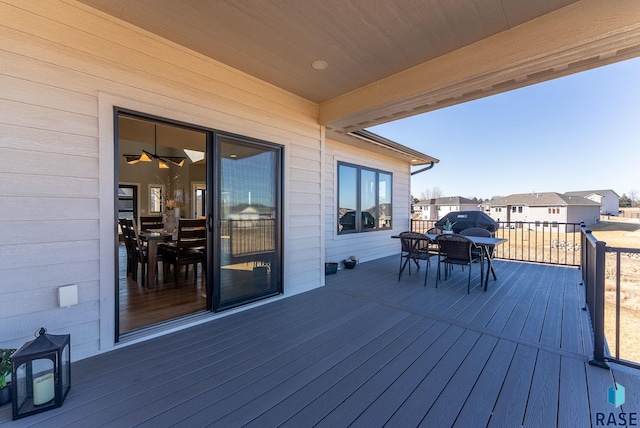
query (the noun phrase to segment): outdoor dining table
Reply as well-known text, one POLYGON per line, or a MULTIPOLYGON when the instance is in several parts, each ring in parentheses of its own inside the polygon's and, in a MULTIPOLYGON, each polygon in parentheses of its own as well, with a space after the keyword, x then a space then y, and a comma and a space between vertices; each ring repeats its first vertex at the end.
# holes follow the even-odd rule
POLYGON ((147 255, 148 259, 147 264, 147 288, 155 288, 155 280, 157 273, 157 263, 158 243, 172 240, 173 234, 165 231, 141 231, 139 234, 141 241, 146 242, 147 244, 147 255))
MULTIPOLYGON (((508 241, 506 238, 485 237, 473 236, 464 236, 473 242, 483 253, 483 259, 485 256, 488 262, 488 267, 484 284, 485 290, 486 292, 489 276, 489 272, 491 272, 495 280, 498 280, 493 266, 493 253, 492 249, 508 241)), ((425 234, 429 239, 435 242, 436 237, 440 235, 436 234, 425 234)))

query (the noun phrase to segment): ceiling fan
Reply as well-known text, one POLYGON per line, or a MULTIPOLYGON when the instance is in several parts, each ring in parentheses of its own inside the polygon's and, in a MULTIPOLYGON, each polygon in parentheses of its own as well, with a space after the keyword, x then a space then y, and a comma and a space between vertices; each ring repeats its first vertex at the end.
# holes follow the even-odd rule
POLYGON ((156 124, 154 122, 154 152, 153 154, 143 149, 141 154, 137 155, 124 154, 123 156, 128 164, 132 165, 141 162, 150 162, 154 159, 158 159, 158 164, 159 168, 164 169, 168 169, 169 167, 168 163, 171 163, 177 166, 182 167, 184 164, 186 158, 177 156, 166 156, 158 155, 157 152, 156 124))

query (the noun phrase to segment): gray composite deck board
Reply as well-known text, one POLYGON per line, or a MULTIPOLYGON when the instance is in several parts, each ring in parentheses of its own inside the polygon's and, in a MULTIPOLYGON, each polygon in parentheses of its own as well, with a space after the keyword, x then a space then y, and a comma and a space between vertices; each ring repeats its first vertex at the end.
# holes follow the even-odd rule
POLYGON ((544 314, 544 318, 540 340, 540 342, 555 347, 560 347, 561 342, 562 320, 562 312, 564 296, 564 276, 562 271, 557 271, 552 279, 552 283, 553 289, 548 302, 547 308, 544 314))
POLYGON ((451 326, 441 335, 412 363, 401 374, 397 379, 382 392, 376 400, 369 405, 365 411, 361 413, 351 426, 364 428, 375 426, 380 426, 387 422, 394 414, 396 410, 404 403, 409 395, 417 388, 424 378, 432 372, 439 361, 441 361, 448 349, 455 344, 464 332, 461 327, 451 326))
POLYGON ((492 354, 488 359, 482 371, 460 411, 453 426, 463 428, 475 426, 486 426, 493 412, 494 403, 488 397, 498 397, 502 388, 503 380, 506 376, 517 347, 516 343, 502 339, 499 339, 494 349, 492 354))
POLYGON ((423 335, 402 351, 399 355, 377 372, 348 397, 334 408, 318 425, 323 426, 337 426, 354 421, 385 391, 414 363, 423 355, 426 351, 448 328, 447 324, 440 322, 435 322, 423 335))
POLYGON ((560 389, 559 396, 564 398, 558 402, 558 426, 565 427, 588 427, 591 423, 589 413, 589 402, 587 385, 585 373, 585 365, 582 361, 562 356, 560 368, 563 375, 560 379, 560 389))
MULTIPOLYGON (((287 426, 294 426, 314 425, 322 420, 368 380, 396 358, 409 347, 411 352, 416 352, 420 348, 424 349, 428 341, 424 340, 419 341, 420 346, 410 348, 419 339, 425 336, 425 330, 433 326, 435 322, 423 318, 420 322, 413 325, 403 336, 393 340, 377 352, 366 355, 367 350, 362 350, 366 353, 360 356, 364 361, 356 368, 347 374, 338 372, 329 382, 327 377, 317 378, 313 383, 306 386, 304 391, 297 395, 308 403, 304 406, 289 406, 293 399, 292 395, 278 405, 287 408, 301 409, 285 421, 287 426)), ((274 426, 267 420, 258 419, 256 426, 274 426)), ((273 421, 278 426, 280 421, 273 421)))
MULTIPOLYGON (((285 337, 296 331, 309 334, 304 319, 313 319, 314 312, 321 317, 319 321, 325 320, 329 323, 338 313, 348 317, 357 312, 352 310, 350 302, 341 299, 332 303, 327 297, 320 295, 316 302, 302 302, 301 309, 291 305, 291 311, 272 312, 268 305, 256 309, 258 313, 263 309, 270 315, 263 318, 251 314, 252 323, 245 329, 234 328, 231 323, 227 326, 236 333, 225 333, 223 329, 195 328, 200 331, 199 339, 185 342, 179 339, 180 334, 169 335, 165 341, 153 341, 161 343, 167 341, 175 344, 173 350, 157 354, 150 353, 140 359, 132 358, 117 362, 103 374, 89 378, 92 390, 83 390, 84 381, 74 382, 73 390, 80 389, 82 393, 91 394, 92 400, 82 404, 72 415, 61 415, 68 427, 71 422, 79 421, 79 427, 87 423, 87 419, 94 420, 100 417, 109 418, 116 414, 121 414, 130 406, 140 409, 139 403, 149 401, 147 391, 156 389, 156 395, 172 394, 170 387, 174 384, 185 381, 185 376, 195 373, 196 377, 201 376, 200 372, 215 364, 215 371, 221 371, 225 366, 237 363, 237 358, 229 358, 239 353, 245 353, 241 358, 251 358, 255 349, 260 356, 260 345, 265 334, 271 333, 280 337, 285 337), (172 368, 171 376, 167 376, 166 368, 172 368)), ((124 353, 125 358, 130 348, 123 348, 109 354, 124 353)), ((73 400, 66 399, 65 405, 73 406, 73 400)), ((74 379, 82 377, 82 371, 78 377, 74 370, 74 379)), ((48 414, 41 414, 30 418, 43 417, 48 414)), ((323 325, 319 328, 324 331, 327 326, 323 325)), ((91 362, 91 358, 80 363, 91 362)), ((299 334, 291 337, 305 337, 299 334)), ((57 423, 54 417, 51 423, 57 423)), ((134 347, 138 349, 146 347, 134 347)))
POLYGON ((515 353, 503 382, 502 388, 498 396, 493 409, 493 413, 489 422, 488 426, 493 427, 507 427, 520 426, 524 418, 524 414, 526 406, 537 355, 537 350, 528 346, 518 345, 515 353))
POLYGON ((582 331, 581 319, 580 314, 581 309, 578 303, 578 285, 566 280, 563 305, 563 316, 561 334, 561 348, 567 350, 578 353, 583 353, 582 336, 571 333, 577 331, 582 331))
POLYGON ((207 322, 184 330, 73 363, 71 392, 62 407, 11 423, 10 406, 0 407, 0 426, 61 426, 70 427, 103 426, 222 426, 360 427, 395 426, 594 426, 595 412, 634 411, 640 403, 640 378, 637 371, 615 367, 608 371, 589 365, 591 333, 578 269, 496 260, 497 282, 491 278, 487 292, 479 288, 479 266, 472 266, 472 293, 466 293, 467 273, 456 268, 450 278, 435 288, 436 262, 429 267, 427 287, 423 286, 425 265, 398 280, 399 257, 395 255, 326 277, 327 286, 207 322), (627 402, 618 410, 607 401, 607 389, 616 382, 627 388, 627 402))
POLYGON ((493 352, 499 339, 493 336, 486 335, 482 335, 468 353, 456 371, 421 421, 420 426, 430 427, 439 425, 444 426, 452 426, 456 420, 461 409, 467 400, 471 390, 484 369, 486 363, 493 352))
POLYGON ((560 355, 543 350, 538 350, 536 362, 535 366, 526 409, 523 426, 528 427, 541 427, 554 426, 557 421, 558 403, 560 376, 560 355))
MULTIPOLYGON (((117 411, 123 415, 113 419, 117 422, 121 422, 125 425, 141 423, 152 415, 161 412, 177 401, 185 402, 189 406, 194 406, 189 400, 185 401, 183 394, 188 395, 194 391, 211 390, 211 385, 238 375, 280 352, 288 351, 307 338, 324 331, 332 325, 341 321, 350 314, 346 307, 336 307, 322 316, 322 326, 316 327, 317 320, 292 324, 290 319, 283 317, 281 323, 275 324, 276 330, 270 331, 274 325, 261 333, 270 335, 269 341, 262 337, 258 340, 245 340, 231 347, 222 347, 216 351, 217 343, 209 344, 203 349, 193 350, 188 365, 176 369, 176 379, 163 379, 161 375, 156 377, 156 385, 164 389, 164 395, 150 402, 144 394, 144 386, 140 386, 139 394, 123 403, 119 396, 114 396, 117 406, 117 411), (262 348, 271 344, 270 353, 262 353, 262 348)), ((97 411, 98 415, 112 413, 114 409, 105 408, 97 411)), ((80 420, 78 427, 90 420, 80 420)), ((86 416, 92 418, 96 417, 96 412, 86 416)), ((139 388, 136 383, 132 388, 139 388)), ((195 407, 193 411, 201 410, 195 407)))

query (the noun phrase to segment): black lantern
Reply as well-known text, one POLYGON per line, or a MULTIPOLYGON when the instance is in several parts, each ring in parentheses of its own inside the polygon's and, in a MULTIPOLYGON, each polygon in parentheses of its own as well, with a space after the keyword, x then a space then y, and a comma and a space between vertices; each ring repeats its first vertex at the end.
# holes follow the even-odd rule
POLYGON ((49 335, 44 328, 40 328, 36 339, 24 345, 12 355, 12 403, 14 420, 61 406, 70 388, 70 335, 49 335))

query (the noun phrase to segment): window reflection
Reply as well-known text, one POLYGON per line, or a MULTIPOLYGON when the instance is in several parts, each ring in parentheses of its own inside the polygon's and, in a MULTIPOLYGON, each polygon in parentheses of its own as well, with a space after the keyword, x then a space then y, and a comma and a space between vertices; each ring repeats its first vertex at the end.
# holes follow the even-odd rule
POLYGON ((221 219, 221 284, 220 301, 223 306, 277 292, 279 288, 277 269, 277 259, 278 213, 277 206, 279 173, 278 150, 230 138, 222 138, 220 146, 220 165, 221 187, 220 203, 221 219))
POLYGON ((347 233, 369 231, 381 229, 390 229, 392 225, 392 174, 368 168, 338 162, 338 233, 347 233))

